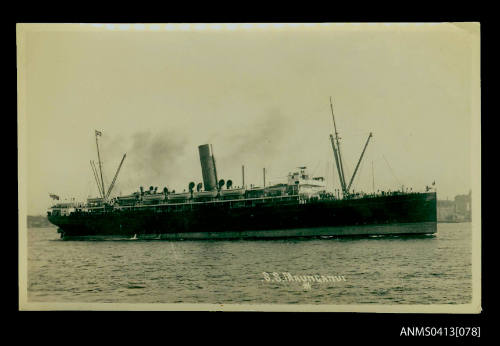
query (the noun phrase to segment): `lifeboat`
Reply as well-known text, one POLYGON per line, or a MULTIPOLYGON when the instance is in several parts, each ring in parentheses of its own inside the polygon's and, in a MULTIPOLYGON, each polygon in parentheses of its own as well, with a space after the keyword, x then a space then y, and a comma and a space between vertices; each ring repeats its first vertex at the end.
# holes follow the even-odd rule
POLYGON ((168 195, 167 198, 169 202, 175 202, 179 203, 188 200, 190 197, 190 193, 188 192, 184 192, 186 193, 173 193, 168 195))
POLYGON ((245 195, 245 189, 243 188, 239 188, 237 189, 232 189, 222 190, 221 192, 221 196, 225 198, 230 198, 228 197, 235 198, 239 198, 245 195))
POLYGON ((144 194, 142 197, 143 203, 148 204, 157 204, 163 202, 165 197, 163 194, 144 194))
POLYGON ((194 192, 193 197, 195 199, 200 199, 215 198, 217 195, 217 191, 215 190, 211 190, 213 191, 204 191, 194 192))
POLYGON ((87 201, 88 204, 102 204, 103 202, 103 198, 88 198, 87 201))
POLYGON ((119 196, 115 197, 116 202, 120 205, 130 205, 135 203, 137 199, 138 198, 134 195, 130 195, 126 196, 119 196))

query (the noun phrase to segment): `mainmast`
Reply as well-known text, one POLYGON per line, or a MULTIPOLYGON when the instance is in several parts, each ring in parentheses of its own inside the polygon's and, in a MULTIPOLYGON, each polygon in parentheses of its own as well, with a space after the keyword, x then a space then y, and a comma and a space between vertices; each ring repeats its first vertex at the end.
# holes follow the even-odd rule
POLYGON ((331 134, 330 137, 331 141, 338 173, 342 191, 344 196, 348 193, 345 182, 343 165, 342 160, 338 133, 336 128, 336 124, 333 109, 332 99, 330 96, 330 102, 332 117, 333 120, 335 137, 331 134))
POLYGON ((98 142, 98 136, 102 136, 102 132, 100 131, 95 130, 96 142, 98 158, 99 169, 100 173, 101 182, 101 186, 103 194, 103 198, 104 200, 106 196, 104 195, 105 189, 104 181, 103 180, 102 165, 100 157, 99 147, 98 142))
POLYGON ((330 104, 332 116, 334 127, 335 136, 330 134, 330 138, 333 150, 341 187, 342 193, 344 197, 349 195, 349 191, 354 180, 359 167, 369 142, 372 136, 371 131, 363 149, 352 176, 350 180, 348 185, 346 184, 345 175, 343 167, 342 159, 339 140, 333 109, 332 99, 330 96, 330 104))

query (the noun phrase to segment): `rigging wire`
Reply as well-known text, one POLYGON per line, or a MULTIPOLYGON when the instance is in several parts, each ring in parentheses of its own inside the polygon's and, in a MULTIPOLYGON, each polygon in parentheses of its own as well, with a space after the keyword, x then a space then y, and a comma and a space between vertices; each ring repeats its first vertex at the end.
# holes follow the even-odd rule
POLYGON ((396 180, 399 186, 401 186, 401 184, 399 180, 394 173, 390 165, 389 164, 389 163, 384 155, 382 155, 391 172, 393 176, 396 180))
MULTIPOLYGON (((351 174, 349 170, 348 164, 346 162, 345 158, 343 158, 343 162, 344 176, 347 177, 351 177, 351 174)), ((347 189, 348 182, 346 182, 346 187, 347 189)))
POLYGON ((363 169, 365 161, 366 160, 362 160, 360 164, 359 171, 358 179, 355 180, 354 183, 353 190, 355 190, 354 188, 356 188, 357 190, 358 182, 362 181, 361 180, 362 174, 363 173, 363 169))
POLYGON ((91 178, 87 177, 88 178, 87 180, 85 192, 86 192, 86 196, 90 196, 93 190, 92 178, 93 174, 89 177, 91 178))
POLYGON ((312 172, 311 176, 314 177, 316 172, 318 168, 322 162, 323 161, 319 160, 314 169, 312 172))

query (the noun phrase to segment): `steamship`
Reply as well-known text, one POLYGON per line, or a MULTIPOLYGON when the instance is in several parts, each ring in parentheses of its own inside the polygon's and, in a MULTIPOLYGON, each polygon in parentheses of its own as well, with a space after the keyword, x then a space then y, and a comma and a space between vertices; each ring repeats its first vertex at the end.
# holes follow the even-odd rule
POLYGON ((334 131, 330 136, 340 187, 336 193, 327 192, 325 178, 311 176, 305 167, 299 167, 288 174, 286 182, 266 186, 264 169, 264 187, 245 186, 243 165, 242 170, 242 186, 234 186, 231 180, 218 179, 212 144, 205 144, 198 147, 203 183, 189 182, 187 192, 177 193, 165 187, 161 191, 152 186, 147 190, 142 187, 131 195, 110 197, 126 155, 122 158, 111 184, 105 190, 100 156, 98 137, 102 136, 101 131, 95 131, 98 162, 90 161, 100 196, 88 199, 85 203, 57 203, 48 209, 48 220, 57 227, 62 239, 104 239, 108 238, 181 240, 186 239, 224 239, 353 236, 434 234, 437 230, 436 190, 428 186, 421 192, 402 190, 367 194, 353 191, 351 187, 371 137, 370 132, 350 181, 346 179, 332 104, 330 99, 334 131))

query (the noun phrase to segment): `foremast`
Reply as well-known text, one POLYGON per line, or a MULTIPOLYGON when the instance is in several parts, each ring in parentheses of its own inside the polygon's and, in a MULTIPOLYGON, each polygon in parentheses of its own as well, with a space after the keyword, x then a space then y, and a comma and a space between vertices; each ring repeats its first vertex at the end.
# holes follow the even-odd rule
POLYGON ((97 150, 98 160, 99 174, 97 171, 94 161, 90 161, 91 166, 97 186, 103 202, 106 203, 114 187, 119 173, 121 169, 123 163, 126 157, 126 153, 124 154, 115 174, 113 179, 107 191, 106 191, 103 178, 102 162, 101 160, 98 139, 98 137, 102 136, 102 132, 95 129, 96 144, 97 150), (100 180, 98 179, 100 175, 100 180))

